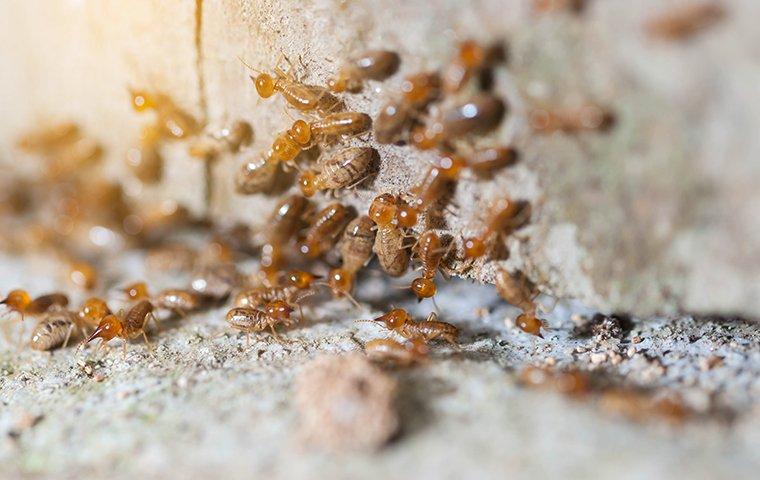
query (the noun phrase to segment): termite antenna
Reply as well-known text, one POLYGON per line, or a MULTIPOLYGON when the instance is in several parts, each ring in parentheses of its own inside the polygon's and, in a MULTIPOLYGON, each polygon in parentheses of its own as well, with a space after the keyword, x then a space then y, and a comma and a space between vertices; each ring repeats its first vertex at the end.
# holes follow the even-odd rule
POLYGON ((245 61, 242 57, 238 55, 237 57, 240 62, 247 68, 250 70, 255 72, 259 74, 263 73, 262 71, 257 69, 253 67, 245 61))

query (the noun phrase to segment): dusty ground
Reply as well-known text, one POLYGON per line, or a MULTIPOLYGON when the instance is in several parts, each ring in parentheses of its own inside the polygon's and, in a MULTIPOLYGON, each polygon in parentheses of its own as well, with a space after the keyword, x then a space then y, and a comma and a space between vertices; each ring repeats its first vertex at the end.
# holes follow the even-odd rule
MULTIPOLYGON (((0 433, 0 475, 79 477, 83 474, 191 478, 203 476, 289 478, 482 478, 566 476, 572 478, 665 478, 677 475, 689 478, 751 478, 760 464, 757 452, 760 445, 760 327, 740 321, 690 318, 637 320, 621 338, 603 341, 582 335, 570 316, 592 313, 576 305, 558 305, 548 317, 550 329, 544 341, 518 332, 509 320, 516 312, 497 299, 490 288, 455 281, 444 288, 437 301, 443 317, 463 329, 463 351, 438 346, 428 366, 390 373, 400 381, 401 434, 380 453, 325 453, 304 446, 298 436, 299 419, 293 405, 292 381, 305 361, 323 352, 339 353, 360 349, 363 342, 383 335, 377 327, 352 321, 377 314, 377 309, 353 310, 347 302, 313 300, 305 312, 310 321, 287 333, 294 342, 281 345, 262 335, 247 349, 244 337, 225 328, 223 306, 181 321, 169 321, 155 338, 157 347, 153 354, 140 341, 131 344, 125 361, 120 348, 95 356, 92 348, 77 355, 73 347, 47 354, 5 345, 0 356, 0 433), (553 364, 559 367, 574 365, 611 384, 635 385, 680 394, 695 414, 679 427, 655 418, 641 424, 603 413, 593 399, 581 401, 517 386, 516 374, 524 364, 553 364), (721 357, 723 362, 708 370, 707 358, 721 357), (489 312, 481 319, 477 308, 485 306, 489 312)), ((57 285, 49 259, 22 260, 1 258, 0 290, 19 285, 37 285, 42 292, 57 285)), ((418 305, 372 276, 364 280, 363 299, 370 305, 389 292, 396 304, 412 307, 422 316, 432 305, 418 305)), ((140 259, 128 256, 117 266, 131 273, 110 279, 114 285, 143 275, 140 259)), ((171 284, 166 278, 148 276, 157 285, 171 284)))

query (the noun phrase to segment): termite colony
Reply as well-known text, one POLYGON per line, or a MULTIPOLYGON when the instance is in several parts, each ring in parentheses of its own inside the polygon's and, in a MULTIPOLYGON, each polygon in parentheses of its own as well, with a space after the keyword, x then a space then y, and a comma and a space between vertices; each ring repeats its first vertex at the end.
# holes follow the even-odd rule
MULTIPOLYGON (((123 308, 113 309, 103 298, 93 297, 71 310, 68 298, 45 306, 22 291, 12 291, 3 302, 9 313, 40 320, 30 339, 34 349, 46 350, 69 344, 73 337, 82 337, 82 345, 100 338, 103 344, 115 338, 143 337, 148 344, 148 323, 170 316, 179 316, 229 300, 231 304, 225 318, 228 325, 247 336, 264 331, 281 341, 280 330, 303 320, 303 301, 326 291, 359 307, 354 295, 359 274, 376 257, 379 268, 391 277, 402 277, 415 262, 419 271, 406 286, 420 301, 436 297, 439 274, 464 273, 476 263, 494 258, 504 239, 530 222, 532 211, 529 202, 506 194, 479 207, 483 214, 465 234, 447 229, 445 216, 459 181, 485 182, 517 162, 519 155, 514 146, 495 144, 486 135, 496 130, 509 112, 508 103, 491 89, 495 69, 506 63, 507 55, 502 43, 485 44, 464 40, 443 68, 406 74, 375 116, 346 108, 347 96, 395 75, 402 65, 398 53, 373 49, 346 61, 325 85, 307 84, 295 75, 292 65, 287 71, 276 65, 270 73, 251 68, 252 87, 260 98, 282 97, 292 118, 271 140, 263 153, 251 153, 254 129, 241 119, 214 133, 162 92, 129 89, 131 106, 147 118, 137 145, 127 153, 127 166, 136 181, 155 185, 165 175, 163 150, 169 143, 184 146, 189 156, 209 162, 228 155, 246 159, 235 176, 235 190, 242 195, 278 195, 287 172, 292 171, 290 191, 280 197, 263 230, 238 225, 224 229, 210 220, 196 221, 174 204, 150 209, 133 205, 116 184, 108 182, 95 169, 103 149, 85 136, 77 125, 65 123, 29 133, 21 139, 18 146, 45 159, 57 183, 38 183, 66 219, 52 226, 29 222, 29 234, 71 257, 71 281, 87 291, 104 290, 95 265, 103 265, 105 256, 69 247, 59 239, 82 225, 124 245, 145 248, 147 269, 189 273, 189 282, 180 288, 153 291, 143 282, 119 287, 123 308), (381 192, 360 208, 340 198, 363 189, 384 165, 377 144, 432 158, 410 188, 381 192), (207 229, 212 240, 203 248, 171 240, 164 234, 183 226, 207 229), (259 269, 243 275, 236 262, 258 254, 259 269), (55 194, 63 180, 73 184, 64 194, 55 194)), ((367 355, 380 362, 405 366, 426 361, 431 342, 443 341, 458 350, 459 329, 432 314, 417 322, 406 310, 394 308, 370 322, 399 337, 373 340, 365 345, 367 355)), ((515 323, 521 331, 541 337, 543 325, 536 308, 537 287, 523 273, 498 269, 495 281, 499 295, 522 310, 515 323)), ((533 110, 529 122, 535 132, 602 130, 612 121, 606 110, 591 106, 589 111, 533 110)), ((29 213, 25 185, 12 193, 14 213, 29 213)), ((29 244, 24 235, 15 244, 29 244)))

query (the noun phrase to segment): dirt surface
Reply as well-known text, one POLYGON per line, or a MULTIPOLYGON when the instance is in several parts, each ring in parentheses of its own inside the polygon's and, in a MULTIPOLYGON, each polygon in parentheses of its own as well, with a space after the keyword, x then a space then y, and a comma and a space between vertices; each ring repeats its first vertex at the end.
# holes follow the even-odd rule
MULTIPOLYGON (((549 315, 544 339, 524 335, 512 325, 516 310, 501 302, 491 288, 458 281, 445 284, 437 299, 442 318, 462 329, 462 351, 441 345, 432 349, 432 361, 424 367, 386 371, 398 384, 399 434, 378 453, 327 453, 302 441, 293 385, 305 362, 320 355, 360 351, 366 341, 386 335, 376 325, 353 322, 380 314, 376 307, 394 302, 421 317, 434 307, 428 302, 419 304, 377 276, 362 278, 359 298, 366 307, 357 311, 349 303, 312 297, 303 310, 308 320, 289 331, 282 345, 263 334, 246 346, 245 337, 225 327, 223 305, 181 320, 165 320, 161 332, 153 334, 154 352, 139 340, 131 343, 125 360, 119 347, 95 354, 92 347, 78 353, 71 347, 48 354, 4 344, 0 359, 0 434, 0 472, 3 476, 68 477, 95 474, 123 477, 199 478, 210 475, 227 478, 394 478, 489 478, 551 476, 609 478, 752 478, 760 465, 757 454, 760 443, 760 330, 757 325, 729 319, 667 318, 589 321, 594 313, 575 304, 559 303, 549 315), (649 389, 657 395, 679 395, 691 413, 679 424, 654 414, 637 423, 604 409, 598 394, 575 400, 552 392, 522 388, 516 381, 523 366, 531 364, 560 369, 571 366, 588 372, 598 384, 649 389)), ((52 259, 0 258, 0 289, 34 285, 33 294, 51 290, 60 282, 52 259)), ((154 286, 182 286, 182 280, 144 271, 139 253, 113 259, 108 288, 145 276, 154 286)))

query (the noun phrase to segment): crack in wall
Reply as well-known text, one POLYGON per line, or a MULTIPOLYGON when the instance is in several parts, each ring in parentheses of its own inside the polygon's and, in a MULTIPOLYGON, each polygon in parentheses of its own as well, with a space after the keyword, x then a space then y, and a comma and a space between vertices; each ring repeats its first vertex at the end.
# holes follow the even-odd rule
MULTIPOLYGON (((205 126, 208 120, 208 108, 203 61, 203 0, 195 0, 194 44, 196 52, 196 70, 198 81, 198 95, 202 118, 200 119, 205 126)), ((206 161, 204 166, 205 207, 207 214, 210 209, 212 204, 213 182, 213 175, 212 162, 206 161)))

